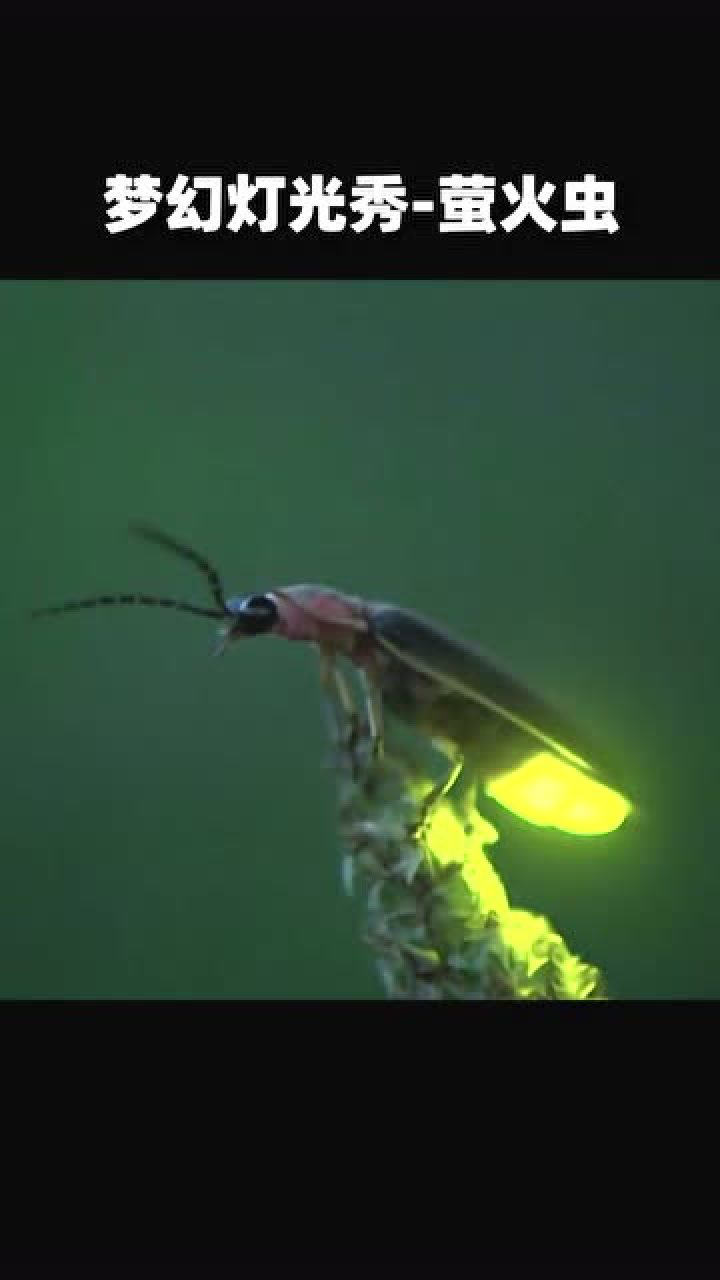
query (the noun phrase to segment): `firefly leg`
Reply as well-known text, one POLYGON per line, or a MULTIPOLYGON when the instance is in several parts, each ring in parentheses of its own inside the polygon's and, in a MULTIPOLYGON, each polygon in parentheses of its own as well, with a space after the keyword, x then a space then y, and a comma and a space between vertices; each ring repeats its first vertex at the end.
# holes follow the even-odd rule
POLYGON ((464 767, 464 757, 459 753, 453 760, 449 773, 435 785, 423 799, 418 818, 410 825, 409 835, 417 835, 426 824, 433 810, 454 786, 464 767))
POLYGON ((465 834, 471 837, 478 816, 476 802, 478 785, 476 771, 470 766, 465 769, 459 785, 456 789, 453 798, 454 805, 459 814, 463 819, 465 834))
POLYGON ((359 716, 348 685, 342 674, 328 654, 320 650, 319 652, 321 681, 331 696, 334 695, 340 705, 345 721, 346 736, 345 747, 352 754, 357 744, 359 729, 359 716))
POLYGON ((384 721, 382 695, 376 684, 365 670, 361 670, 360 676, 364 692, 369 732, 371 740, 373 758, 378 759, 383 757, 384 737, 384 721))

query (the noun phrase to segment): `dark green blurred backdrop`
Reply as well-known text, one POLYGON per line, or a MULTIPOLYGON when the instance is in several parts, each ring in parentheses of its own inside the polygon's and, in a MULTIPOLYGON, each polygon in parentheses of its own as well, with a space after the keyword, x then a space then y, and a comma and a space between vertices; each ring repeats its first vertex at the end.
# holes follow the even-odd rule
POLYGON ((593 730, 635 785, 645 811, 613 836, 588 841, 549 835, 487 811, 502 833, 494 856, 514 904, 548 914, 571 947, 605 969, 613 994, 622 998, 720 996, 717 932, 720 862, 712 815, 717 789, 720 412, 720 288, 716 282, 56 282, 0 283, 2 595, 3 817, 0 869, 0 995, 10 997, 381 997, 369 954, 360 941, 361 913, 342 893, 331 780, 322 767, 326 745, 313 655, 277 640, 257 641, 213 662, 214 623, 150 610, 106 610, 28 624, 23 610, 72 596, 135 589, 203 599, 203 585, 190 568, 126 536, 128 519, 147 518, 214 557, 232 594, 308 579, 416 607, 482 644, 593 730))

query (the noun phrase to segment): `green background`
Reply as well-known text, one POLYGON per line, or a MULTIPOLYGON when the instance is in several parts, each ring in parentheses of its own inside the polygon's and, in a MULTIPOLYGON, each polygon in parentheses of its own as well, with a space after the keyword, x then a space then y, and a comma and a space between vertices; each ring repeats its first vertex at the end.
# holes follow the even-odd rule
POLYGON ((332 788, 314 656, 302 647, 263 638, 213 662, 214 622, 146 610, 105 610, 28 624, 23 612, 33 605, 117 590, 155 591, 204 602, 203 583, 189 567, 126 535, 129 519, 148 519, 200 548, 218 564, 230 595, 308 580, 417 608, 485 647, 596 733, 635 787, 643 812, 612 836, 587 841, 548 834, 489 809, 502 834, 494 859, 515 905, 547 914, 572 948, 605 970, 613 994, 622 998, 720 996, 717 931, 720 867, 711 815, 717 787, 720 412, 719 291, 717 282, 54 282, 0 284, 2 617, 2 853, 0 859, 0 995, 10 997, 382 997, 370 956, 360 940, 363 913, 342 893, 332 788))

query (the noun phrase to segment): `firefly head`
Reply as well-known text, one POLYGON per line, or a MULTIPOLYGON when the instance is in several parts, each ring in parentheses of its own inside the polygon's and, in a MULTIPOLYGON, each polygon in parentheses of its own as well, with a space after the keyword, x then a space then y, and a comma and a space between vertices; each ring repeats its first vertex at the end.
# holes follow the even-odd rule
POLYGON ((229 618, 226 632, 228 639, 259 635, 271 631, 278 620, 278 607, 272 596, 267 594, 253 594, 243 597, 233 597, 225 600, 225 611, 229 618))
POLYGON ((272 631, 279 618, 279 609, 273 596, 268 594, 255 594, 242 597, 226 598, 219 574, 209 561, 191 548, 154 527, 143 524, 135 524, 130 527, 137 535, 194 564, 205 576, 213 602, 212 607, 204 607, 171 598, 138 594, 122 594, 89 598, 34 610, 33 616, 58 613, 109 605, 136 605, 165 607, 204 617, 223 620, 220 632, 222 639, 215 652, 221 653, 231 639, 262 634, 272 631))

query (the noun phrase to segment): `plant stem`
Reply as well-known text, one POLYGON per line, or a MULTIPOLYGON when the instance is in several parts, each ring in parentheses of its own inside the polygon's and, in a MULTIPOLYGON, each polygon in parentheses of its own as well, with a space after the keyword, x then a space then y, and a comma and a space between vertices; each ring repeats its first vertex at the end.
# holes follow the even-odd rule
POLYGON ((573 955, 545 917, 510 907, 506 891, 486 852, 499 839, 496 830, 477 813, 470 830, 448 796, 438 801, 423 821, 423 799, 433 787, 426 766, 421 769, 409 747, 391 756, 376 753, 367 731, 352 720, 331 687, 325 689, 333 741, 341 837, 344 848, 343 880, 348 892, 362 891, 367 911, 366 943, 373 949, 386 994, 393 998, 436 999, 607 999, 601 971, 573 955))

